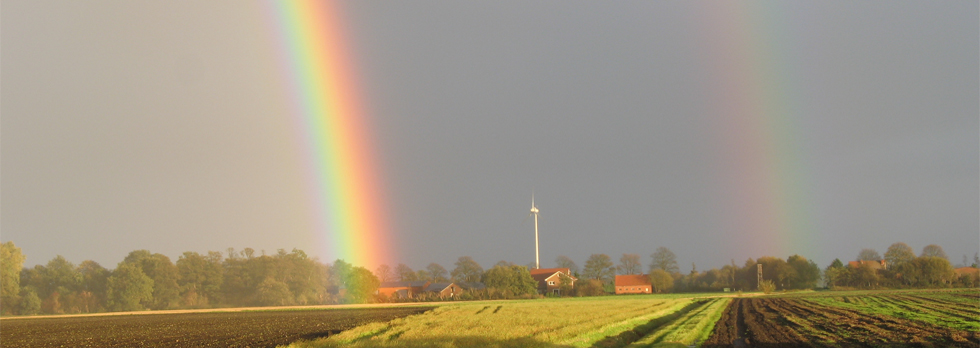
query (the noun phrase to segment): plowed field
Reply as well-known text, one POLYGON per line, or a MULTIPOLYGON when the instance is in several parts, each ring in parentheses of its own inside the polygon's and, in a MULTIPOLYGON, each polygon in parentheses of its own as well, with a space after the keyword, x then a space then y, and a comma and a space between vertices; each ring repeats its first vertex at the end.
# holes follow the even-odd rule
MULTIPOLYGON (((909 346, 932 347, 980 347, 980 333, 965 330, 916 319, 915 315, 904 318, 859 309, 820 304, 799 298, 765 298, 743 299, 734 299, 715 327, 713 335, 705 342, 704 347, 902 347, 909 346)), ((923 301, 930 307, 934 302, 923 301)))
POLYGON ((328 336, 363 324, 390 320, 427 311, 432 308, 397 308, 346 309, 203 313, 135 315, 48 318, 3 320, 0 338, 3 348, 14 347, 273 347, 290 343, 302 339, 310 339, 328 336))

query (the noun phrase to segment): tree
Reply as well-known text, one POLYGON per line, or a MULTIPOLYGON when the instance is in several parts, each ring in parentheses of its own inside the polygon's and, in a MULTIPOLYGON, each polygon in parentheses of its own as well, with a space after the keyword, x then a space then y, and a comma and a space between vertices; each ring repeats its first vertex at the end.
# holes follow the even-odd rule
POLYGON ((448 273, 446 269, 442 266, 436 263, 431 263, 425 268, 431 278, 431 281, 439 283, 448 281, 448 273))
POLYGON ((153 255, 147 250, 137 250, 130 253, 122 262, 131 264, 139 268, 147 276, 153 280, 153 302, 149 304, 151 309, 162 309, 175 308, 178 304, 180 297, 180 288, 177 281, 179 277, 177 268, 167 256, 158 253, 153 255))
POLYGON ((426 281, 430 282, 434 281, 430 273, 426 270, 422 269, 423 270, 418 270, 416 273, 416 278, 420 281, 426 281))
POLYGON ((80 309, 84 312, 96 312, 104 310, 104 303, 106 296, 106 290, 107 280, 110 275, 109 271, 96 262, 91 260, 85 260, 78 267, 78 272, 82 275, 81 288, 82 294, 88 293, 90 295, 85 295, 80 309))
POLYGON ((651 272, 655 269, 660 269, 670 273, 675 273, 679 271, 679 269, 676 258, 676 255, 666 247, 659 247, 651 256, 652 260, 650 266, 651 272))
POLYGON ((358 303, 365 303, 370 301, 380 285, 380 280, 372 273, 368 269, 361 267, 353 267, 351 271, 348 275, 348 284, 346 296, 348 301, 358 303))
POLYGON ((573 279, 569 276, 562 272, 559 272, 559 292, 561 296, 569 296, 573 294, 574 290, 574 283, 573 279))
POLYGON ((392 281, 394 278, 394 274, 389 266, 385 264, 381 264, 375 269, 375 274, 381 283, 392 281))
POLYGON ((468 256, 461 256, 455 263, 455 267, 451 274, 453 281, 459 283, 470 283, 479 282, 484 270, 475 260, 468 256))
POLYGON ((793 289, 807 289, 816 287, 817 282, 820 277, 820 269, 816 264, 799 255, 792 255, 787 260, 787 265, 789 266, 795 271, 789 280, 789 287, 793 289))
POLYGON ((605 291, 602 282, 596 279, 583 279, 578 282, 575 287, 575 291, 577 296, 597 296, 604 295, 605 291))
POLYGON ((25 258, 20 249, 11 240, 0 245, 0 307, 4 308, 15 301, 18 297, 20 290, 20 274, 25 258))
POLYGON ((178 285, 185 305, 193 306, 206 304, 218 299, 224 276, 221 261, 221 254, 217 252, 209 252, 208 257, 196 252, 186 252, 178 258, 176 265, 178 276, 178 285))
POLYGON ((880 255, 876 250, 869 248, 863 248, 859 253, 856 260, 859 261, 876 261, 882 259, 880 255))
POLYGON ((558 268, 568 268, 571 274, 577 274, 579 271, 578 267, 574 261, 570 258, 564 255, 560 255, 554 260, 558 268))
POLYGON ((948 260, 948 258, 942 247, 934 244, 930 244, 923 248, 923 250, 920 256, 923 257, 937 257, 942 258, 948 260))
POLYGON ((620 263, 617 267, 617 271, 621 274, 627 275, 640 274, 642 273, 640 257, 638 254, 626 254, 624 253, 620 259, 620 263))
POLYGON ((20 314, 25 315, 34 315, 40 312, 41 308, 41 300, 33 289, 29 288, 23 291, 21 296, 22 300, 20 302, 20 314))
POLYGON ((140 268, 133 264, 124 261, 120 263, 107 280, 107 303, 112 311, 132 311, 143 310, 147 304, 151 303, 153 296, 153 279, 144 274, 140 268))
POLYGON ((403 282, 415 281, 419 280, 417 275, 414 270, 408 266, 402 263, 400 263, 396 268, 395 272, 399 280, 403 282))
POLYGON ((892 269, 901 264, 912 261, 915 257, 913 249, 905 243, 899 242, 895 242, 885 251, 884 257, 888 269, 892 269))
POLYGON ((268 277, 259 284, 256 290, 257 302, 263 306, 283 306, 293 304, 293 298, 288 286, 283 282, 277 280, 272 277, 268 277))
POLYGON ((523 266, 514 265, 508 266, 495 266, 485 272, 482 278, 483 282, 488 288, 497 289, 517 296, 524 295, 533 294, 537 292, 537 283, 531 276, 527 268, 523 266))
POLYGON ((832 287, 842 285, 844 278, 845 274, 843 274, 846 270, 842 263, 839 259, 835 259, 824 271, 824 278, 828 287, 832 287))
POLYGON ((666 271, 659 268, 655 268, 650 271, 649 276, 650 282, 651 280, 652 290, 656 293, 665 293, 670 292, 674 285, 674 280, 672 276, 666 271))
POLYGON ((918 270, 920 275, 917 280, 918 285, 928 286, 947 285, 951 283, 955 278, 955 272, 952 266, 946 258, 935 256, 922 256, 912 261, 918 270))
POLYGON ((611 281, 614 278, 616 270, 613 263, 608 255, 604 254, 592 254, 586 262, 583 271, 583 276, 590 279, 596 279, 605 282, 611 281))

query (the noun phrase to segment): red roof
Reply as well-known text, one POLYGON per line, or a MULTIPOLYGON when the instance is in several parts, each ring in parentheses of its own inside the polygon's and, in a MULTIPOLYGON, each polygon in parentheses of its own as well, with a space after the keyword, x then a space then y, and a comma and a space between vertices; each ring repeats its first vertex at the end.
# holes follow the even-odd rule
POLYGON ((954 269, 955 273, 959 276, 964 274, 975 273, 980 273, 980 269, 973 267, 962 267, 954 269))
POLYGON ((637 286, 641 285, 650 286, 651 284, 648 276, 640 274, 641 275, 615 275, 615 286, 637 286))
POLYGON ((849 267, 856 268, 860 267, 861 265, 866 264, 870 265, 872 269, 876 269, 885 268, 885 260, 862 260, 858 261, 849 261, 849 267))
POLYGON ((557 272, 561 272, 567 274, 565 275, 570 275, 570 271, 569 268, 542 268, 538 269, 531 269, 529 273, 533 276, 539 274, 546 274, 551 275, 557 272))

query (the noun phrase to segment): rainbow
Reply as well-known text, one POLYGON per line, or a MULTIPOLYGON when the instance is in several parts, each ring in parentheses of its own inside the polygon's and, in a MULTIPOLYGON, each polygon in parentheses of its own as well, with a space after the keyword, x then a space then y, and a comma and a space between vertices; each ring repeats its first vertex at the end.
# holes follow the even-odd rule
POLYGON ((308 170, 307 178, 316 233, 325 245, 328 260, 341 259, 356 266, 373 267, 391 257, 386 213, 384 209, 380 173, 372 147, 368 116, 364 111, 349 47, 345 40, 340 11, 335 4, 327 1, 271 1, 267 3, 272 21, 281 43, 281 56, 293 103, 293 115, 305 145, 308 170))
POLYGON ((791 31, 800 23, 788 23, 792 14, 777 4, 756 5, 743 2, 710 2, 703 9, 702 36, 709 51, 704 54, 709 74, 709 113, 718 117, 712 138, 716 139, 721 164, 718 171, 723 194, 721 201, 726 217, 721 219, 741 250, 758 256, 767 255, 785 257, 790 254, 815 255, 820 246, 816 244, 812 202, 814 190, 809 176, 806 128, 800 123, 806 120, 803 108, 805 88, 801 57, 793 55, 800 50, 790 38, 803 36, 791 31))

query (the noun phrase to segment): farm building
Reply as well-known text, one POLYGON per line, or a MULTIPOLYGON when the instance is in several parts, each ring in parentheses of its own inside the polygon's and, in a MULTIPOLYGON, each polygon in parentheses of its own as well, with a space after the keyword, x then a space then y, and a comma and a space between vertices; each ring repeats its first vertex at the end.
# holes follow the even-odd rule
POLYGON ((451 283, 432 283, 427 286, 424 290, 426 292, 436 293, 440 297, 455 297, 463 292, 463 288, 455 283, 449 282, 451 283))
POLYGON ((577 278, 571 276, 569 268, 548 268, 544 269, 533 269, 529 271, 533 279, 538 282, 538 292, 542 294, 552 293, 556 295, 560 293, 561 282, 560 275, 563 274, 571 278, 572 284, 569 284, 573 286, 577 278))
POLYGON ((652 286, 649 277, 642 274, 638 275, 615 275, 615 294, 640 294, 645 293, 647 294, 652 293, 652 286))
POLYGON ((857 268, 863 265, 869 265, 873 269, 878 270, 882 270, 886 269, 886 260, 861 260, 859 261, 850 261, 848 266, 852 268, 857 268))
POLYGON ((418 294, 422 293, 431 283, 427 281, 414 281, 410 282, 385 282, 381 283, 378 289, 378 294, 382 294, 394 298, 413 298, 418 294))

